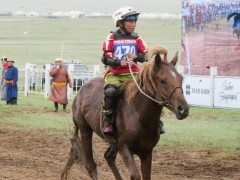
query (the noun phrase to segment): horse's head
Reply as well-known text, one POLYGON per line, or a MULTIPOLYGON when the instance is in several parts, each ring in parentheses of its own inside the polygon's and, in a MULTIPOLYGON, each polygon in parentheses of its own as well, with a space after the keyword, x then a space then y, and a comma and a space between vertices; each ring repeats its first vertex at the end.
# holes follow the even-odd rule
POLYGON ((141 81, 142 85, 147 93, 151 95, 155 100, 162 102, 162 105, 166 107, 170 110, 176 115, 177 119, 181 120, 187 117, 189 112, 189 106, 185 99, 183 94, 182 85, 183 77, 177 71, 175 67, 178 59, 178 51, 175 55, 169 64, 167 61, 162 60, 160 54, 164 54, 166 58, 167 50, 161 47, 157 47, 148 52, 148 60, 152 59, 154 60, 143 64, 142 72, 141 70, 140 74, 142 79, 141 81))

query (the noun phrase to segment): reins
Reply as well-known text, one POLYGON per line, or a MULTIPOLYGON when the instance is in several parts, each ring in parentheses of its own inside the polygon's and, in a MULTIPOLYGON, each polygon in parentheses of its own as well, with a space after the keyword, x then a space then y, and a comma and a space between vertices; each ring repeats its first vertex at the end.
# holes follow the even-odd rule
POLYGON ((173 94, 176 90, 176 89, 180 88, 183 92, 182 87, 178 86, 174 88, 170 95, 167 97, 163 97, 164 99, 164 101, 160 100, 159 101, 146 94, 141 88, 137 82, 135 77, 134 76, 130 65, 131 63, 136 65, 139 69, 141 69, 140 66, 138 66, 135 62, 131 61, 129 61, 128 66, 131 76, 140 92, 145 96, 155 102, 161 106, 163 105, 167 105, 172 106, 169 102, 170 99, 173 94))
POLYGON ((145 93, 141 88, 137 82, 133 74, 130 64, 132 63, 136 65, 139 69, 141 69, 140 66, 139 66, 135 63, 132 61, 131 60, 128 64, 129 70, 133 80, 134 80, 134 81, 140 92, 148 98, 155 102, 161 106, 162 105, 164 105, 164 102, 162 101, 158 101, 153 98, 145 93))

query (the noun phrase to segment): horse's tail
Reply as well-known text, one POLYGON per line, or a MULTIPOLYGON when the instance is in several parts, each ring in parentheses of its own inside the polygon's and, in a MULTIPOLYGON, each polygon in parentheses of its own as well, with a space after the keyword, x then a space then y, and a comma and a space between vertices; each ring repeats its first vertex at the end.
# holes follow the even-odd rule
POLYGON ((71 147, 68 160, 61 174, 61 180, 67 180, 69 173, 70 168, 75 164, 75 163, 80 164, 83 162, 83 153, 82 142, 78 135, 79 129, 76 124, 75 126, 75 131, 72 139, 71 140, 72 147, 71 147))

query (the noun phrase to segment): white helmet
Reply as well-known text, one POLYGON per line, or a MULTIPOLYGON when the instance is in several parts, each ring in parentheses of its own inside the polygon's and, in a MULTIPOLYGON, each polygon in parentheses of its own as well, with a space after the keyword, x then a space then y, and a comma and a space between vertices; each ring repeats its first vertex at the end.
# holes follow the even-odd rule
POLYGON ((131 15, 137 15, 141 14, 137 12, 134 8, 127 6, 123 7, 122 7, 115 11, 112 16, 114 23, 117 26, 115 27, 119 27, 118 22, 131 15))

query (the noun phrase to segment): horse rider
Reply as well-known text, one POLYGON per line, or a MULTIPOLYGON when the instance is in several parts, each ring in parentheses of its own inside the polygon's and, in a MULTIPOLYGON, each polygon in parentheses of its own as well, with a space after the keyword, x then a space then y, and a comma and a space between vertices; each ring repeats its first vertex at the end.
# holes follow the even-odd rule
MULTIPOLYGON (((109 34, 104 42, 102 48, 103 52, 102 63, 109 67, 105 74, 104 97, 102 115, 103 113, 103 132, 108 135, 113 135, 113 111, 114 103, 119 93, 119 88, 123 82, 131 78, 132 78, 129 68, 128 64, 131 60, 136 63, 146 61, 145 56, 147 52, 147 49, 145 44, 141 37, 133 30, 135 30, 139 14, 134 8, 128 6, 122 7, 115 11, 112 16, 115 26, 119 29, 113 31, 109 34)), ((136 76, 139 70, 139 69, 133 62, 129 65, 134 76, 136 76)), ((164 133, 163 123, 160 120, 160 134, 164 133)))

